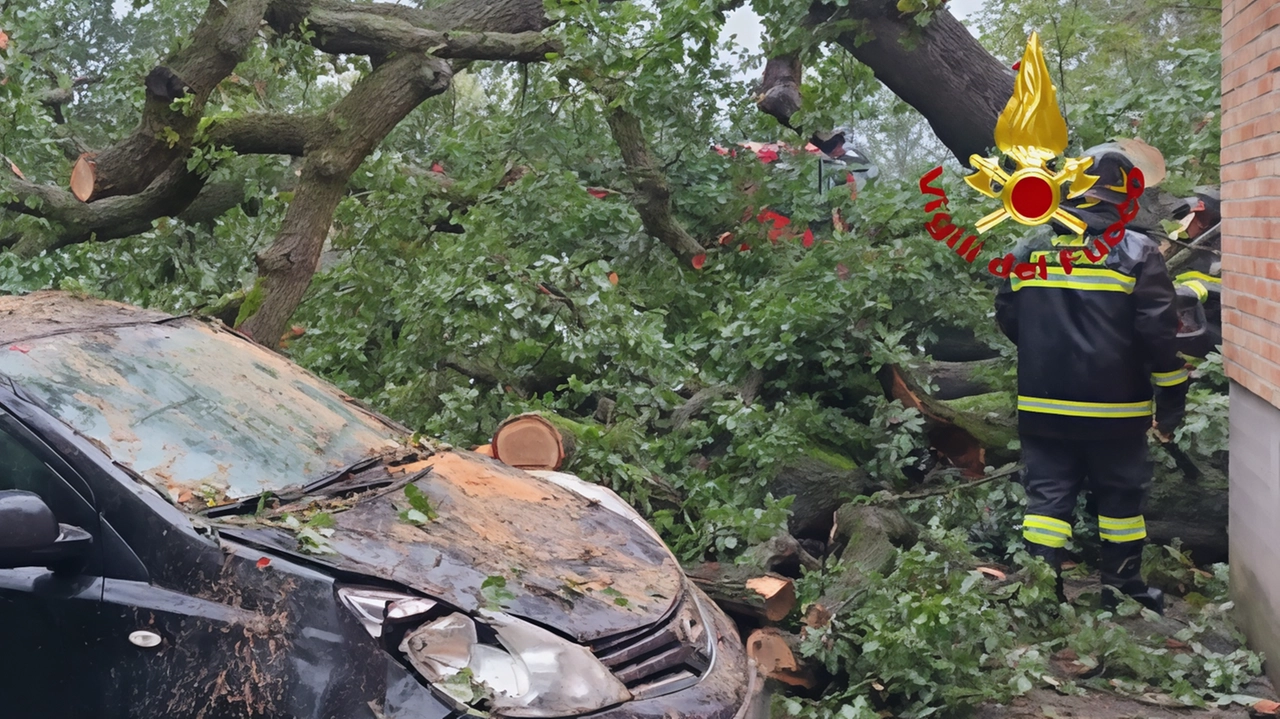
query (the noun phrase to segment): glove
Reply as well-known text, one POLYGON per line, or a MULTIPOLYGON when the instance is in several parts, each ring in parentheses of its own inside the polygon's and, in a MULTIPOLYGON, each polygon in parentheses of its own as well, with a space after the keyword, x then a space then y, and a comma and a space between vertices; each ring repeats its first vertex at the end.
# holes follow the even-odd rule
POLYGON ((1186 398, 1190 382, 1184 382, 1170 387, 1155 387, 1155 428, 1161 435, 1171 436, 1184 419, 1186 398))

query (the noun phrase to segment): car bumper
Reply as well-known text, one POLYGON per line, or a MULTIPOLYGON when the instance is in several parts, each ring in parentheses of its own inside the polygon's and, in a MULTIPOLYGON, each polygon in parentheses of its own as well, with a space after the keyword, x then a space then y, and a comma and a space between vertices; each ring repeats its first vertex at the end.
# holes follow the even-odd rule
POLYGON ((581 719, 667 719, 676 716, 686 719, 764 719, 769 715, 761 694, 762 681, 758 677, 755 667, 748 660, 736 627, 716 605, 699 592, 700 598, 714 621, 717 639, 716 656, 711 668, 696 685, 672 694, 645 700, 633 701, 605 711, 581 716, 581 719))

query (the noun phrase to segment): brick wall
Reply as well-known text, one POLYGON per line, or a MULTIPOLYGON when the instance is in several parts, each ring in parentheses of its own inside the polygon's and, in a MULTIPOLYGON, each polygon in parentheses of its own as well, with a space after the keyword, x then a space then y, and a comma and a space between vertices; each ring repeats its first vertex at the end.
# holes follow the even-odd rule
POLYGON ((1223 0, 1222 154, 1224 351, 1229 377, 1273 405, 1280 408, 1280 3, 1275 0, 1223 0))
POLYGON ((1276 517, 1280 515, 1280 0, 1223 0, 1222 169, 1223 227, 1223 348, 1231 383, 1229 524, 1231 586, 1238 610, 1234 616, 1254 647, 1270 657, 1266 669, 1274 682, 1280 683, 1280 535, 1275 532, 1276 517))

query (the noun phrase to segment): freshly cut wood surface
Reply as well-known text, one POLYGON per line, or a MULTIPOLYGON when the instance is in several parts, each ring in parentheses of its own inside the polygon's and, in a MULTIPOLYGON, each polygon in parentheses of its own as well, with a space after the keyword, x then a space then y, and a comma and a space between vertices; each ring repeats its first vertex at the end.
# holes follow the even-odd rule
POLYGON ((79 157, 73 167, 70 179, 70 188, 74 196, 82 202, 87 202, 93 193, 96 177, 95 153, 83 153, 79 157))
POLYGON ((559 470, 566 456, 563 437, 558 429, 546 419, 536 414, 522 414, 505 420, 496 430, 490 445, 493 457, 511 466, 523 469, 559 470))
POLYGON ((797 648, 800 637, 784 633, 776 628, 769 627, 753 631, 748 638, 746 644, 748 656, 755 661, 758 668, 764 676, 791 686, 810 688, 816 687, 816 679, 813 672, 799 660, 797 648))

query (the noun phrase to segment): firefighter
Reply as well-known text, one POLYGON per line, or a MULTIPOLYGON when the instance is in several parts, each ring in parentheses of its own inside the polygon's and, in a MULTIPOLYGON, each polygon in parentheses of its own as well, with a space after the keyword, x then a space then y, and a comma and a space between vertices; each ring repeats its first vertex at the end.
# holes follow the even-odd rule
POLYGON ((1048 264, 1047 277, 1008 278, 995 298, 997 323, 1018 349, 1018 410, 1027 503, 1022 532, 1032 554, 1046 560, 1059 573, 1058 594, 1064 600, 1060 572, 1064 546, 1072 536, 1072 521, 1079 491, 1089 490, 1098 514, 1104 606, 1113 609, 1124 594, 1156 612, 1163 611, 1163 594, 1145 584, 1139 574, 1146 531, 1143 510, 1153 473, 1146 446, 1149 430, 1167 442, 1184 415, 1188 373, 1175 348, 1178 323, 1174 288, 1156 242, 1131 230, 1101 258, 1091 262, 1084 252, 1119 216, 1133 162, 1122 153, 1108 148, 1100 150, 1088 172, 1101 178, 1085 196, 1064 202, 1062 207, 1089 225, 1083 236, 1053 222, 1056 237, 1046 234, 1016 249, 1017 260, 1035 263, 1044 256, 1048 264), (1069 254, 1070 274, 1059 261, 1061 250, 1078 245, 1083 251, 1069 254))

